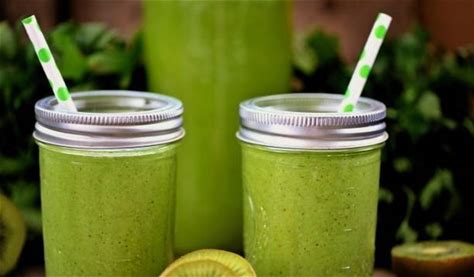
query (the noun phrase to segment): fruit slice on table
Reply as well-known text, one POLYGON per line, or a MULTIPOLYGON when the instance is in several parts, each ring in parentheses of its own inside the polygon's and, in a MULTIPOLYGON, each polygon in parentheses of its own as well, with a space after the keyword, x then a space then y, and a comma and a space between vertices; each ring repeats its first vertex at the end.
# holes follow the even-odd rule
POLYGON ((415 276, 419 277, 430 276, 447 276, 451 277, 462 276, 474 276, 474 245, 468 243, 457 241, 433 241, 431 242, 422 242, 397 246, 392 249, 392 270, 400 277, 404 277, 415 276))
POLYGON ((217 262, 208 260, 202 260, 200 261, 193 261, 185 263, 180 264, 179 266, 175 266, 163 272, 161 276, 174 276, 178 277, 183 276, 190 277, 194 276, 199 277, 237 277, 238 275, 229 268, 217 262))
POLYGON ((226 251, 213 249, 204 249, 195 251, 181 257, 172 263, 160 276, 163 277, 195 276, 206 277, 216 276, 255 277, 256 274, 249 262, 242 257, 234 253, 226 251))
POLYGON ((4 195, 0 194, 0 276, 4 275, 14 267, 21 252, 21 250, 25 241, 26 233, 26 227, 22 217, 19 211, 13 203, 7 198, 4 195))

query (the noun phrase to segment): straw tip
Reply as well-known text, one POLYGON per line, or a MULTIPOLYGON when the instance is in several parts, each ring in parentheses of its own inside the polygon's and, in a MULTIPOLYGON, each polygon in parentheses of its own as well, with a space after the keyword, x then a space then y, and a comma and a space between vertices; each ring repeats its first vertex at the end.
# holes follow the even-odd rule
POLYGON ((27 17, 23 19, 22 18, 22 22, 24 25, 29 24, 30 24, 36 19, 34 15, 32 15, 27 17))
POLYGON ((392 19, 392 17, 387 14, 383 13, 379 13, 377 17, 377 20, 382 20, 391 21, 392 19))

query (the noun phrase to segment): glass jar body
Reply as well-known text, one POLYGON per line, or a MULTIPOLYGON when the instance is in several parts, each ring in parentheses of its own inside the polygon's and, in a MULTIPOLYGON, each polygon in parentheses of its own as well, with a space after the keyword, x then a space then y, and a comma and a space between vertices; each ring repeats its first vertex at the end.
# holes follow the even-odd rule
POLYGON ((342 150, 293 150, 259 146, 242 142, 242 166, 244 193, 243 201, 244 211, 244 250, 246 256, 255 268, 258 275, 267 276, 371 276, 373 266, 381 149, 383 144, 362 148, 342 150))
POLYGON ((157 276, 173 258, 172 245, 173 237, 176 161, 176 142, 157 146, 108 150, 92 150, 55 146, 38 142, 40 155, 41 192, 46 271, 48 276, 157 276))

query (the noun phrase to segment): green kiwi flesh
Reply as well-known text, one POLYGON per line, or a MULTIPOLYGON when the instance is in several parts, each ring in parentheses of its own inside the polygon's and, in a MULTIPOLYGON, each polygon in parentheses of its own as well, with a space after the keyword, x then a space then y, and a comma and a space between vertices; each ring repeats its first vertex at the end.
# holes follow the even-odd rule
POLYGON ((201 260, 197 261, 192 261, 180 263, 179 265, 171 267, 163 272, 160 276, 163 277, 237 277, 238 275, 229 268, 221 264, 221 263, 209 260, 201 260))
POLYGON ((398 276, 403 277, 417 276, 421 277, 428 276, 474 276, 474 245, 469 243, 458 241, 429 241, 409 244, 397 246, 392 249, 392 269, 398 276))
MULTIPOLYGON (((194 251, 183 256, 173 262, 164 273, 172 269, 188 263, 199 261, 211 261, 222 265, 229 269, 233 272, 232 276, 245 277, 255 277, 256 273, 248 261, 239 255, 234 253, 222 250, 214 249, 203 249, 194 251)), ((171 276, 170 274, 165 276, 171 276)))
POLYGON ((205 259, 212 260, 221 263, 230 268, 240 276, 256 276, 255 272, 249 262, 241 256, 231 252, 222 250, 214 249, 203 249, 201 250, 194 251, 184 256, 177 260, 186 261, 205 259))

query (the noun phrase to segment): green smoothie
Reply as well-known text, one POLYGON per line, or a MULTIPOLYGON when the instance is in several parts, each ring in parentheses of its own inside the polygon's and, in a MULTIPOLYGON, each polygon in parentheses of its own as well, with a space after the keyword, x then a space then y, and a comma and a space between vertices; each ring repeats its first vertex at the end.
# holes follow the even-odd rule
POLYGON ((41 193, 45 263, 47 276, 72 276, 157 277, 173 258, 173 249, 176 165, 178 142, 184 135, 182 124, 183 107, 179 100, 154 93, 131 91, 89 91, 70 94, 79 110, 75 112, 61 110, 54 96, 47 97, 38 101, 35 106, 36 123, 33 135, 39 147, 41 193))
POLYGON ((360 149, 333 151, 299 151, 258 146, 242 142, 244 198, 244 241, 246 257, 254 267, 259 276, 371 276, 373 263, 381 145, 360 149))
POLYGON ((186 109, 185 117, 186 137, 178 152, 179 157, 177 187, 176 230, 176 251, 180 254, 199 248, 219 248, 237 251, 242 251, 242 217, 240 163, 239 147, 234 135, 238 125, 237 111, 239 102, 247 98, 277 91, 284 92, 289 90, 291 71, 290 1, 150 1, 144 1, 145 60, 148 72, 148 78, 152 89, 175 96, 182 100, 186 109))
POLYGON ((237 136, 241 142, 242 154, 242 170, 244 190, 244 252, 259 276, 371 276, 373 264, 381 152, 381 148, 388 137, 384 120, 387 111, 383 103, 372 99, 361 97, 355 106, 353 112, 343 113, 336 112, 344 96, 324 93, 292 93, 253 98, 241 103, 239 112, 241 123, 237 136))
POLYGON ((40 143, 41 190, 46 268, 47 276, 157 276, 173 258, 172 251, 173 214, 175 189, 176 145, 151 147, 122 151, 88 151, 52 146, 40 143))

